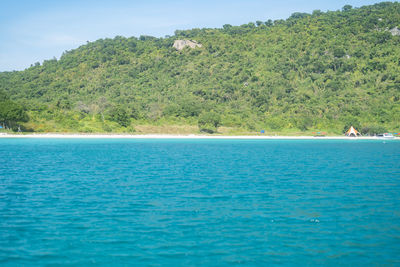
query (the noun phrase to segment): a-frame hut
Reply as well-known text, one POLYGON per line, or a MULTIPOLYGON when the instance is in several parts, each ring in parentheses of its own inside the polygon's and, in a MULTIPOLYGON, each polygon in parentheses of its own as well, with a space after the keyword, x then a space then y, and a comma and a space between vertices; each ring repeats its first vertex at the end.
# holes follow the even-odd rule
POLYGON ((352 125, 347 132, 345 134, 346 136, 353 137, 361 136, 361 135, 352 125))

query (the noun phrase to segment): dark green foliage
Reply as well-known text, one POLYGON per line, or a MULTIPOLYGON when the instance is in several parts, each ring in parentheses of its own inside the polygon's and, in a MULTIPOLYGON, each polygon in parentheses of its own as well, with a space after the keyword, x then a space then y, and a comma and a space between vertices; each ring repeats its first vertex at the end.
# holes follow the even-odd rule
POLYGON ((185 118, 194 117, 198 117, 202 110, 201 100, 200 99, 184 97, 182 99, 178 99, 176 103, 172 103, 165 108, 163 113, 167 116, 181 117, 185 118))
POLYGON ((115 106, 110 110, 108 115, 110 120, 116 122, 122 126, 125 127, 129 126, 130 122, 130 120, 127 111, 121 106, 115 106))
POLYGON ((208 111, 210 112, 205 112, 200 115, 198 120, 198 124, 200 131, 211 133, 217 132, 217 130, 221 123, 221 116, 217 113, 213 111, 208 111))
POLYGON ((27 114, 21 105, 18 104, 13 101, 9 100, 5 93, 0 92, 0 125, 6 128, 9 128, 14 130, 18 129, 18 124, 23 122, 27 122, 29 118, 27 114))
POLYGON ((342 11, 346 12, 344 11, 350 11, 353 7, 350 5, 345 5, 342 9, 342 11))
POLYGON ((340 58, 345 56, 346 54, 344 49, 342 48, 335 48, 333 53, 334 55, 334 57, 340 58))
POLYGON ((400 3, 383 2, 375 5, 356 8, 345 6, 342 11, 328 12, 315 11, 311 14, 295 13, 286 20, 268 20, 236 26, 225 24, 222 29, 208 29, 176 30, 175 36, 163 38, 144 36, 127 38, 118 36, 113 39, 101 39, 64 53, 60 60, 52 59, 19 72, 0 72, 0 90, 5 91, 12 101, 24 104, 24 108, 40 122, 44 120, 71 129, 83 129, 89 125, 85 120, 92 118, 103 123, 96 131, 115 131, 115 121, 121 126, 126 127, 138 120, 142 123, 161 123, 179 122, 193 125, 201 121, 207 112, 213 110, 221 116, 220 125, 255 130, 260 128, 277 131, 292 129, 304 131, 319 129, 330 130, 338 133, 351 124, 356 127, 375 125, 394 131, 400 130, 400 36, 394 36, 388 31, 400 25, 400 3), (178 39, 194 40, 202 44, 202 48, 177 50, 171 46, 178 39), (69 120, 63 118, 74 116, 69 120))
POLYGON ((294 19, 300 19, 304 18, 308 16, 310 16, 310 15, 306 13, 296 12, 292 14, 289 18, 289 20, 294 19))
POLYGON ((385 133, 389 131, 384 127, 380 125, 366 125, 368 126, 364 126, 361 130, 362 135, 363 134, 370 135, 375 135, 385 133))

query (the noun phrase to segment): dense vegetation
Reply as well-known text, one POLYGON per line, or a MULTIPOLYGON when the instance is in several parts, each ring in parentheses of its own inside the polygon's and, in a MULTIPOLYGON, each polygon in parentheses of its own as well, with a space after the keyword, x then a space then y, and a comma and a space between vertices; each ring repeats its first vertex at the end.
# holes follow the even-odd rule
MULTIPOLYGON (((23 106, 29 117, 29 121, 24 123, 25 128, 37 131, 110 132, 128 132, 141 131, 143 125, 161 126, 176 125, 212 132, 222 128, 238 132, 266 130, 276 132, 326 131, 338 134, 351 124, 363 132, 400 131, 400 36, 389 31, 400 26, 400 4, 387 2, 359 8, 346 6, 340 11, 323 13, 317 10, 311 14, 295 13, 286 20, 281 20, 251 23, 239 26, 224 25, 222 29, 208 29, 176 30, 175 35, 162 38, 147 36, 125 38, 118 36, 113 39, 101 39, 64 53, 59 60, 54 59, 35 64, 24 71, 0 73, 0 89, 7 94, 16 106, 23 106), (174 41, 179 39, 197 40, 203 47, 178 51, 173 46, 174 41)), ((19 118, 20 123, 28 120, 19 118)), ((0 116, 0 123, 6 120, 0 116)))
POLYGON ((26 122, 27 122, 29 118, 28 117, 23 107, 17 103, 14 103, 16 102, 10 100, 8 96, 2 92, 0 92, 0 125, 1 129, 8 130, 6 129, 17 131, 21 131, 21 127, 19 123, 26 122))

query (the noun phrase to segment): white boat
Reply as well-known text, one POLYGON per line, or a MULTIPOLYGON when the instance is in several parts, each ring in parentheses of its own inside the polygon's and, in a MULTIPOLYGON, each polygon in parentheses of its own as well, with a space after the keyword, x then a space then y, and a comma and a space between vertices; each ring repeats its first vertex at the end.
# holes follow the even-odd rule
POLYGON ((379 138, 390 139, 394 139, 394 135, 390 133, 386 133, 382 134, 378 134, 377 137, 379 138))

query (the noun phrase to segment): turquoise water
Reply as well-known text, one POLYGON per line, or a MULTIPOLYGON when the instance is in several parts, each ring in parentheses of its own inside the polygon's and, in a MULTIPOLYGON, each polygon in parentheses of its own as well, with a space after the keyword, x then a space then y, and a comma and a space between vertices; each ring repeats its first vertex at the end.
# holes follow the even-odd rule
POLYGON ((323 265, 400 265, 400 142, 395 141, 279 140, 183 140, 71 139, 0 139, 0 265, 60 265, 208 266, 323 265))

